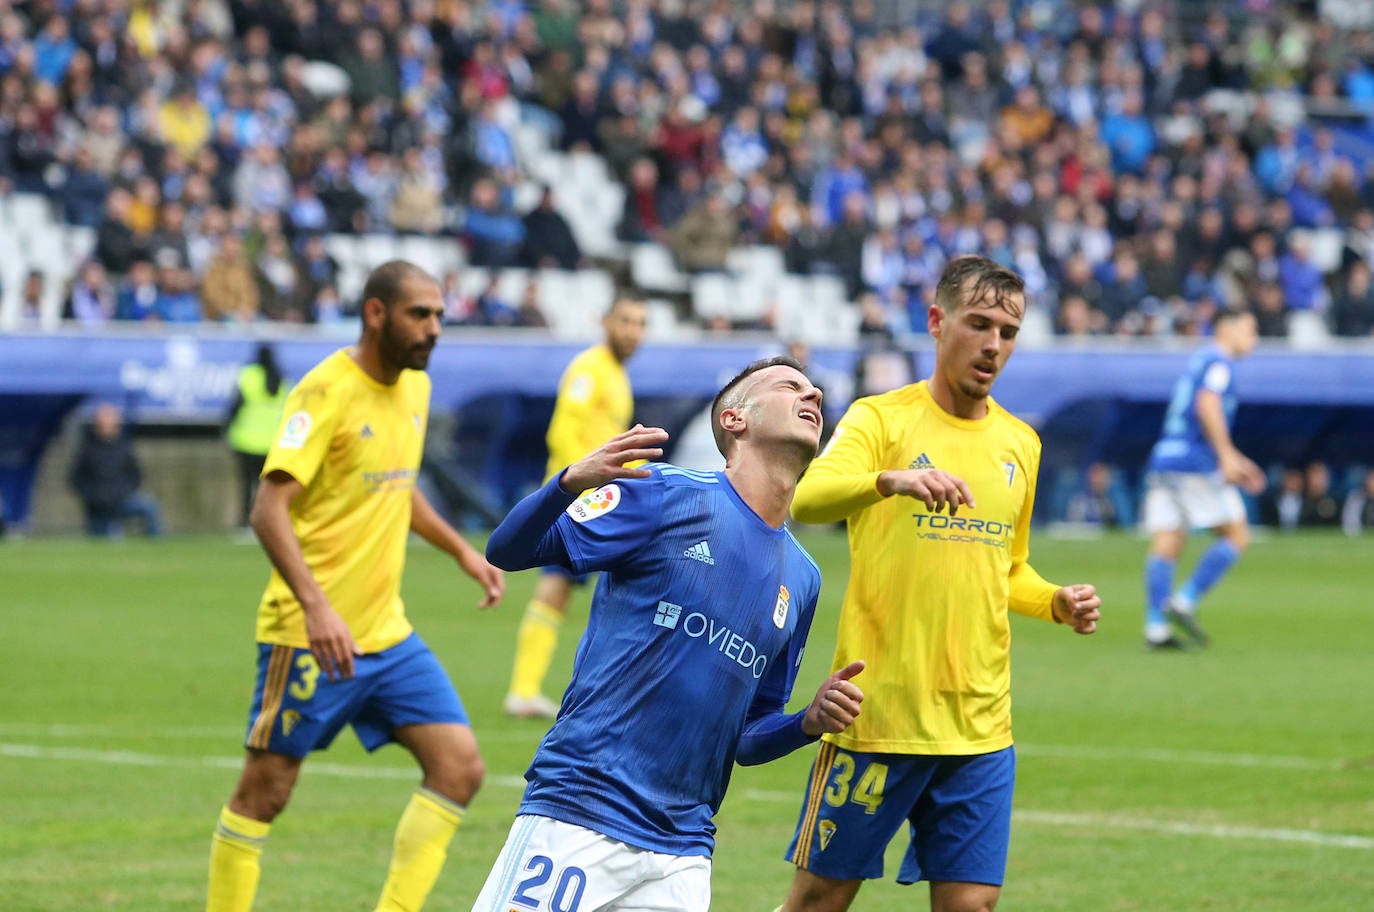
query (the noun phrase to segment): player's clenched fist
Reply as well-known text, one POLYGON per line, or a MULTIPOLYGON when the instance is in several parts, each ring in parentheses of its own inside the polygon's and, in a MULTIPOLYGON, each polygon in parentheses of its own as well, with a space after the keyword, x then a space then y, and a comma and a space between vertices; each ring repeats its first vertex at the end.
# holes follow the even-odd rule
POLYGON ((847 728, 860 713, 860 705, 864 698, 862 690, 850 680, 864 669, 865 663, 860 659, 833 673, 821 687, 803 716, 802 729, 805 734, 814 737, 827 733, 837 733, 847 728))
POLYGON ((1082 634, 1095 633, 1097 621, 1101 618, 1100 612, 1101 600, 1092 584, 1076 584, 1062 587, 1055 592, 1053 606, 1054 618, 1061 623, 1069 624, 1075 632, 1082 634))

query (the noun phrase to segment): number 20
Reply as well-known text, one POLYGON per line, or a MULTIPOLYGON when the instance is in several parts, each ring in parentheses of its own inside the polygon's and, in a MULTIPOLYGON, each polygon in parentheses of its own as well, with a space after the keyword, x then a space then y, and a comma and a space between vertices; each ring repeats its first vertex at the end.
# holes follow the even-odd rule
MULTIPOLYGON (((577 912, 586 886, 586 873, 579 867, 569 866, 561 872, 551 897, 551 912, 577 912)), ((509 902, 532 909, 540 909, 539 899, 527 895, 527 891, 543 886, 551 879, 554 868, 554 861, 546 855, 534 855, 528 861, 524 869, 533 872, 519 883, 509 902)))
POLYGON ((883 800, 888 768, 886 764, 874 762, 868 764, 854 784, 851 797, 850 782, 856 770, 856 764, 853 756, 839 751, 832 762, 832 779, 825 793, 825 801, 833 807, 841 807, 848 799, 864 806, 868 815, 875 814, 883 800))

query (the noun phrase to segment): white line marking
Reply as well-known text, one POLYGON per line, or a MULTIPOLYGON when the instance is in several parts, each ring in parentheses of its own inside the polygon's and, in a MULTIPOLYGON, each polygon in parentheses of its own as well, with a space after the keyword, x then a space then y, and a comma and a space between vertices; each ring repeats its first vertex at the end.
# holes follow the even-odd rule
MULTIPOLYGON (((1069 759, 1137 761, 1230 767, 1337 771, 1345 768, 1343 760, 1289 755, 1213 752, 1159 748, 1098 747, 1077 745, 1059 745, 1017 742, 1016 749, 1019 755, 1031 757, 1055 757, 1069 759)), ((131 734, 131 727, 109 724, 66 724, 0 723, 0 734, 22 737, 91 738, 103 736, 125 738, 131 734)), ((155 728, 139 728, 136 733, 140 739, 234 741, 243 737, 246 729, 233 727, 180 726, 155 728)), ((477 730, 479 742, 504 743, 537 742, 545 735, 545 728, 541 726, 526 729, 499 731, 477 730)))
MULTIPOLYGON (((1076 814, 1030 810, 1014 812, 1014 819, 1028 824, 1080 828, 1112 828, 1181 835, 1283 842, 1362 850, 1374 850, 1374 837, 1285 828, 1267 828, 1161 820, 1108 814, 1076 814)), ((69 748, 0 742, 0 757, 169 768, 214 769, 239 769, 242 758, 222 756, 183 757, 132 752, 69 748)), ((365 779, 416 779, 416 769, 382 765, 363 766, 311 761, 308 767, 310 774, 365 779)), ((799 794, 771 790, 743 789, 734 793, 737 799, 774 803, 794 803, 800 800, 799 794)), ((508 788, 524 788, 523 776, 493 775, 484 780, 487 785, 508 788)))

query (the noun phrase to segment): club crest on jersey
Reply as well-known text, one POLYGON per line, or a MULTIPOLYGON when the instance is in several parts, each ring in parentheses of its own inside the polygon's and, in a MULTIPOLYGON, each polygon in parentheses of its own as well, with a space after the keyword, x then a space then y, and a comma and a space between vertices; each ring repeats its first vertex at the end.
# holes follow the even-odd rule
POLYGON ((294 413, 287 418, 277 445, 280 449, 300 449, 305 443, 312 427, 312 416, 307 412, 302 410, 294 413))
POLYGON ((822 852, 827 848, 837 829, 837 825, 832 820, 821 820, 818 825, 818 832, 820 840, 820 845, 822 852))
POLYGON ((790 601, 790 594, 785 585, 780 585, 778 598, 775 607, 772 618, 773 622, 777 628, 783 629, 787 619, 790 601))
POLYGON ((294 710, 286 710, 282 715, 281 724, 283 736, 289 737, 301 718, 300 713, 294 710))
POLYGON ((1016 466, 1014 462, 1003 462, 1003 466, 1007 479, 1007 483, 1009 487, 1013 484, 1016 470, 1016 466))
POLYGON ((576 523, 584 523, 614 511, 621 504, 622 496, 617 484, 613 483, 583 494, 565 510, 576 523))

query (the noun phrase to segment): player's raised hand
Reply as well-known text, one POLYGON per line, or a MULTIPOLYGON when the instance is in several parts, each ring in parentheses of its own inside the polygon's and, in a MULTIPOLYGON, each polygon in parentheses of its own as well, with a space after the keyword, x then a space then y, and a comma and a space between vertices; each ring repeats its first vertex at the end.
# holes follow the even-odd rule
POLYGON ((1054 595, 1053 609, 1055 620, 1070 625, 1076 633, 1083 634, 1095 633, 1100 614, 1101 600, 1092 584, 1078 584, 1062 587, 1054 595))
POLYGON ((583 459, 566 468, 559 480, 560 487, 567 493, 576 493, 600 487, 618 479, 649 477, 651 471, 641 468, 627 468, 626 463, 656 459, 663 455, 662 445, 669 437, 665 429, 637 424, 628 430, 615 436, 583 459))
POLYGON ((804 733, 813 737, 826 733, 837 733, 847 728, 860 713, 860 706, 864 697, 862 690, 850 680, 864 669, 865 661, 858 660, 831 674, 819 690, 803 717, 802 728, 804 733))
POLYGON ((971 490, 963 479, 948 472, 937 469, 886 470, 878 477, 878 491, 885 496, 897 495, 906 496, 922 501, 931 512, 940 513, 948 506, 950 516, 955 515, 959 506, 966 505, 972 508, 975 504, 971 490))
POLYGON ((320 669, 331 680, 348 680, 354 675, 353 656, 362 654, 347 625, 326 599, 321 603, 303 607, 310 649, 320 669))

